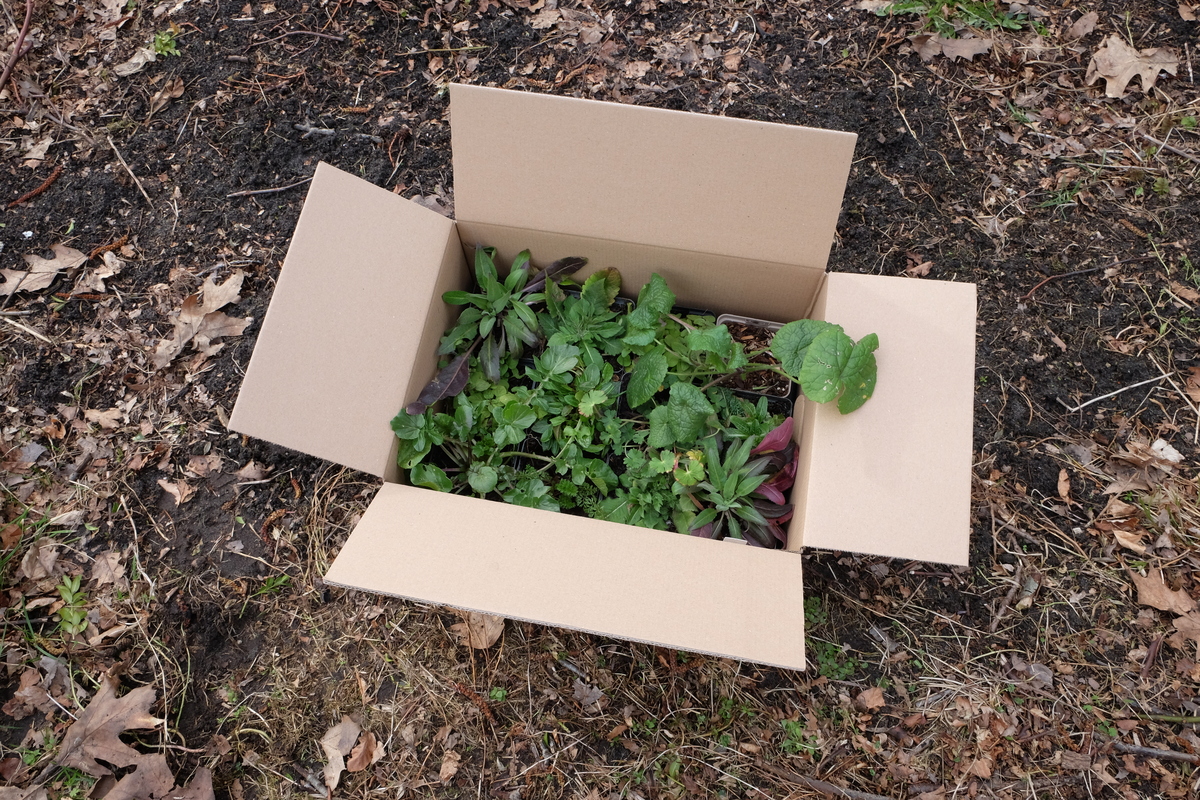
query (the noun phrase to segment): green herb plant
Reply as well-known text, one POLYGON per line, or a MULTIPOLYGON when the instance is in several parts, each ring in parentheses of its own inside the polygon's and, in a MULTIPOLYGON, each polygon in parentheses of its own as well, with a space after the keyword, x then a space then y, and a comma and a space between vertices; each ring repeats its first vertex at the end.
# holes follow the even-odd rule
POLYGON ((754 360, 767 351, 749 352, 710 316, 676 314, 676 297, 661 276, 653 274, 633 303, 620 297, 621 275, 614 269, 597 270, 578 283, 573 278, 587 260, 567 257, 535 272, 529 251, 518 254, 502 278, 493 248, 478 248, 474 260, 475 289, 445 292, 443 301, 463 308, 457 321, 442 338, 437 352, 444 359, 436 375, 391 423, 399 442, 398 462, 414 485, 441 491, 473 495, 549 511, 566 510, 604 520, 720 538, 731 536, 762 547, 782 547, 792 510, 784 497, 795 478, 798 455, 790 416, 771 413, 766 397, 752 401, 725 387, 733 377, 767 369, 788 377, 815 403, 833 402, 844 415, 862 406, 875 390, 877 338, 873 333, 856 342, 835 324, 805 319, 782 326, 770 344, 771 363, 754 360))
POLYGON ((87 594, 80 589, 82 576, 74 576, 64 575, 56 588, 64 604, 58 610, 59 627, 65 634, 74 635, 82 633, 87 627, 87 594))
POLYGON ((177 38, 180 29, 173 25, 170 28, 159 31, 155 33, 150 47, 157 56, 179 56, 180 54, 178 47, 177 38))

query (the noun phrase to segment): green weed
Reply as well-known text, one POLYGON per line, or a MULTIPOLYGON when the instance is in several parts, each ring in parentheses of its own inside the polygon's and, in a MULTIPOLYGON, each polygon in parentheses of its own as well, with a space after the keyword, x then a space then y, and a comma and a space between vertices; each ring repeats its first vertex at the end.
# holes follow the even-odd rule
POLYGON ((180 56, 177 44, 177 30, 173 27, 168 29, 156 32, 152 42, 152 48, 155 54, 159 56, 180 56))
POLYGON ((960 28, 967 27, 988 30, 998 29, 1019 30, 1027 26, 1037 29, 1042 27, 1030 19, 1027 14, 1002 10, 1000 4, 991 0, 901 0, 876 11, 879 16, 893 16, 908 15, 920 17, 923 21, 923 27, 947 38, 956 38, 960 28))
POLYGON ((818 750, 819 736, 806 733, 803 725, 798 720, 781 720, 784 736, 781 746, 784 752, 792 755, 813 754, 818 750))

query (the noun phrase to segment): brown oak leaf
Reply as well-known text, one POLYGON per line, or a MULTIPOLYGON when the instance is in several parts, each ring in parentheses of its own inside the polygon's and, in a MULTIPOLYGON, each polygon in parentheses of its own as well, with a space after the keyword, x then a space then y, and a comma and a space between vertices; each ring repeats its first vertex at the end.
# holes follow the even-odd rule
POLYGON ((474 612, 458 611, 459 616, 465 621, 450 626, 450 630, 458 636, 461 642, 466 644, 475 649, 486 649, 498 640, 504 629, 504 617, 474 612))
POLYGON ((1183 590, 1171 590, 1165 583, 1162 572, 1150 572, 1146 577, 1131 572, 1130 576, 1138 590, 1138 602, 1164 611, 1168 611, 1179 614, 1187 614, 1197 609, 1197 602, 1183 590))
POLYGON ((51 284, 59 272, 81 266, 87 259, 86 254, 60 243, 51 248, 55 255, 54 259, 47 259, 34 255, 24 255, 29 271, 4 269, 0 270, 5 279, 4 283, 0 284, 0 296, 12 294, 17 291, 34 291, 46 288, 51 284))
POLYGON ((105 674, 95 696, 64 735, 55 765, 73 767, 95 777, 113 774, 109 768, 99 763, 98 759, 120 767, 132 766, 144 756, 122 741, 119 736, 127 730, 138 729, 144 730, 157 728, 163 722, 148 712, 156 697, 155 689, 150 686, 139 687, 118 698, 116 694, 116 682, 105 674))
POLYGON ((350 754, 362 730, 360 726, 350 716, 343 716, 342 721, 328 730, 322 738, 320 742, 328 760, 324 770, 325 783, 331 792, 336 789, 340 781, 341 774, 346 767, 344 757, 350 754))
POLYGON ((370 731, 364 731, 361 736, 359 742, 354 748, 346 765, 346 770, 352 773, 360 772, 376 762, 385 755, 385 748, 370 731))
POLYGON ((211 276, 205 280, 200 292, 186 298, 174 322, 175 329, 171 338, 160 341, 151 357, 151 362, 156 369, 164 368, 181 353, 185 346, 195 338, 197 349, 210 354, 217 349, 210 343, 212 339, 240 335, 252 320, 229 317, 218 310, 229 304, 236 303, 240 298, 240 289, 246 273, 238 269, 224 283, 216 284, 211 276))
POLYGON ((1143 93, 1153 88, 1160 72, 1166 72, 1171 75, 1177 74, 1179 62, 1177 54, 1171 48, 1154 48, 1139 51, 1130 46, 1120 36, 1109 35, 1095 52, 1088 66, 1085 79, 1088 86, 1103 78, 1106 83, 1106 96, 1117 99, 1125 95, 1128 85, 1134 76, 1140 76, 1143 93))

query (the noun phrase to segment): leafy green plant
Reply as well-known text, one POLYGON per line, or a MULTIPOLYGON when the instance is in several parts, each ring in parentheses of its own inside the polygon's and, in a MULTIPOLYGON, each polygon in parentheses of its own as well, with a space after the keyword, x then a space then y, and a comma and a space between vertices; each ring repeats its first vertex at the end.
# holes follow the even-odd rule
POLYGON ((836 402, 843 414, 857 409, 872 395, 876 374, 874 334, 854 343, 839 326, 808 320, 784 326, 764 350, 750 351, 710 317, 675 313, 676 297, 659 274, 652 275, 633 304, 620 298, 621 276, 615 269, 598 270, 578 284, 571 277, 587 262, 581 258, 562 259, 537 272, 526 250, 502 278, 492 248, 476 249, 474 290, 445 292, 444 302, 464 307, 457 321, 440 341, 439 354, 446 359, 419 397, 391 421, 399 441, 398 460, 412 484, 439 491, 472 494, 548 511, 568 510, 601 519, 720 538, 731 535, 765 547, 781 546, 792 509, 784 497, 795 478, 797 458, 791 418, 770 412, 766 397, 751 403, 724 386, 734 377, 768 369, 798 384, 816 402, 836 402))
POLYGON ((177 44, 177 38, 179 30, 173 26, 167 29, 156 32, 153 38, 151 47, 154 53, 159 56, 180 56, 177 44))
POLYGON ((60 607, 57 613, 60 629, 69 635, 75 635, 83 632, 87 627, 87 594, 80 589, 82 576, 74 576, 64 575, 56 588, 64 605, 60 607))
POLYGON ((783 730, 783 739, 781 743, 781 749, 786 753, 793 755, 798 755, 802 754, 811 755, 817 751, 820 741, 819 735, 807 733, 803 725, 797 720, 781 720, 781 726, 783 730))
POLYGON ((892 16, 911 15, 921 18, 923 26, 946 38, 955 38, 961 29, 968 27, 986 30, 998 29, 1019 30, 1028 25, 1034 25, 1027 14, 1004 11, 996 0, 900 0, 881 8, 876 13, 880 16, 892 16))

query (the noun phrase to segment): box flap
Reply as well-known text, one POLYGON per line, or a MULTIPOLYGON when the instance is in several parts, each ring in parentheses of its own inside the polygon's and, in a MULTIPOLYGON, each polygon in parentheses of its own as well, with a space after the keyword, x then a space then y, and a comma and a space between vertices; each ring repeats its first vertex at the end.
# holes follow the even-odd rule
MULTIPOLYGON (((261 329, 230 422, 231 429, 380 476, 390 471, 395 438, 387 424, 403 405, 418 353, 427 361, 429 345, 421 352, 431 301, 441 299, 436 287, 446 258, 463 261, 453 221, 322 162, 318 166, 261 329)), ((427 369, 415 370, 427 381, 427 369)))
POLYGON ((674 647, 797 669, 804 669, 802 557, 793 554, 627 526, 396 484, 384 484, 328 572, 327 583, 674 647))
POLYGON ((465 85, 450 86, 456 215, 460 221, 545 231, 823 269, 833 238, 856 138, 853 134, 787 125, 465 85))
POLYGON ((802 458, 810 465, 797 483, 795 501, 803 510, 802 545, 937 562, 967 565, 969 546, 976 304, 975 284, 864 275, 829 273, 814 316, 839 324, 856 340, 873 331, 879 335, 878 380, 874 396, 859 410, 843 417, 833 404, 817 406, 805 400, 802 458))

